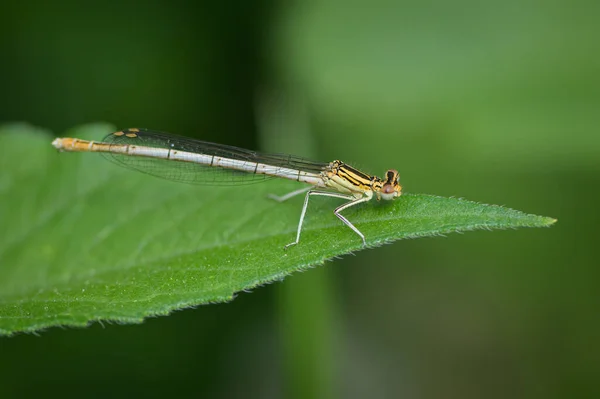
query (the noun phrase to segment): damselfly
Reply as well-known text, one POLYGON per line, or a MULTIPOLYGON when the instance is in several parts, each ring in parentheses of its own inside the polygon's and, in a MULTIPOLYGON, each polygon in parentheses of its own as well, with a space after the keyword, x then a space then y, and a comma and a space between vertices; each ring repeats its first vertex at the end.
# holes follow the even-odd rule
POLYGON ((349 201, 334 209, 334 214, 360 237, 366 246, 365 236, 347 219, 340 213, 344 210, 375 198, 378 199, 391 200, 401 195, 402 188, 398 181, 399 175, 396 170, 388 170, 383 179, 362 172, 338 160, 327 163, 316 162, 289 155, 261 153, 225 145, 211 143, 144 129, 129 129, 109 134, 100 142, 73 138, 58 138, 53 141, 52 145, 60 151, 79 152, 100 152, 108 159, 122 166, 166 179, 187 183, 220 185, 249 183, 273 177, 279 177, 310 184, 310 186, 294 191, 280 197, 270 196, 280 202, 301 194, 306 193, 294 243, 287 244, 285 248, 298 244, 310 196, 326 196, 344 199, 349 201))

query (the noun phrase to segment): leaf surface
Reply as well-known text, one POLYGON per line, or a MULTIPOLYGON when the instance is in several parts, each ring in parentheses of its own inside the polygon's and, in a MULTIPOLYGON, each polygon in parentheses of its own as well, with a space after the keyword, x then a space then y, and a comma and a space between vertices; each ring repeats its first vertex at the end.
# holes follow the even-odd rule
MULTIPOLYGON (((362 249, 362 240, 335 217, 331 211, 340 201, 317 197, 311 201, 300 243, 284 252, 283 246, 293 240, 303 200, 301 196, 280 204, 266 198, 269 193, 283 194, 301 187, 295 182, 275 181, 237 187, 192 186, 163 180, 117 167, 96 154, 58 153, 50 144, 54 137, 51 133, 25 125, 10 125, 0 128, 0 334, 31 332, 51 326, 85 326, 92 321, 107 320, 131 323, 141 322, 145 317, 166 314, 174 310, 197 305, 231 300, 236 292, 281 279, 291 273, 321 264, 328 259, 362 249)), ((439 235, 465 230, 550 226, 555 219, 528 214, 502 207, 482 204, 460 199, 418 194, 407 194, 392 202, 372 203, 345 211, 345 215, 364 233, 370 248, 400 239, 439 235)), ((104 123, 72 129, 66 136, 99 139, 115 128, 104 123)))

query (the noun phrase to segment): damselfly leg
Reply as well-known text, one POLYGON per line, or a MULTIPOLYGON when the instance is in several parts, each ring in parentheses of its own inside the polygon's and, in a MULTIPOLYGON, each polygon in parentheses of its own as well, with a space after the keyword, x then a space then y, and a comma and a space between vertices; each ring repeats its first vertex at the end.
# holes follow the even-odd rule
MULTIPOLYGON (((350 221, 340 214, 341 211, 351 207, 370 200, 371 198, 366 196, 361 198, 357 198, 354 196, 347 194, 316 190, 309 190, 306 194, 297 230, 296 240, 293 242, 285 245, 284 250, 299 243, 302 228, 309 201, 311 196, 322 196, 346 199, 350 200, 350 201, 338 207, 334 210, 334 214, 345 224, 361 237, 363 243, 366 247, 366 241, 364 236, 350 221)), ((292 194, 297 195, 302 192, 298 190, 295 192, 290 193, 283 197, 292 194)))

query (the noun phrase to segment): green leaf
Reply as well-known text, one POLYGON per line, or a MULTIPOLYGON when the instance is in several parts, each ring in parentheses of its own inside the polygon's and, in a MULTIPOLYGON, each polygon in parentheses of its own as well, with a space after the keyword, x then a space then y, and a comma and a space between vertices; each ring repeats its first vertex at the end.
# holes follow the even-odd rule
MULTIPOLYGON (((268 193, 283 194, 299 187, 297 183, 282 181, 235 187, 209 187, 180 184, 159 179, 115 166, 97 154, 57 153, 50 144, 54 135, 25 125, 10 125, 0 129, 0 334, 37 330, 57 325, 82 326, 103 319, 136 324, 149 316, 167 314, 175 309, 231 300, 237 292, 281 279, 291 273, 321 264, 328 259, 362 249, 362 241, 333 215, 332 208, 341 202, 334 199, 315 198, 311 203, 300 243, 284 252, 283 246, 293 240, 302 204, 301 196, 281 204, 268 199, 268 193)), ((548 226, 556 220, 500 207, 481 204, 460 199, 417 194, 407 194, 392 202, 367 204, 344 213, 365 235, 370 247, 401 239, 437 235, 464 230, 548 226)), ((67 132, 66 136, 98 139, 115 128, 100 124, 86 126, 67 132)))

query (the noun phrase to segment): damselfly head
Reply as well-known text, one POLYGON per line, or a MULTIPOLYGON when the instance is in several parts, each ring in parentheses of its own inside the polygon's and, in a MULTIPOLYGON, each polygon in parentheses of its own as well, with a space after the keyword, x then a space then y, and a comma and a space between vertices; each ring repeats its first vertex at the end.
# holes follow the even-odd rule
POLYGON ((384 200, 391 200, 401 195, 402 193, 402 188, 398 181, 399 177, 399 174, 397 170, 387 170, 383 183, 379 192, 381 196, 384 200))

